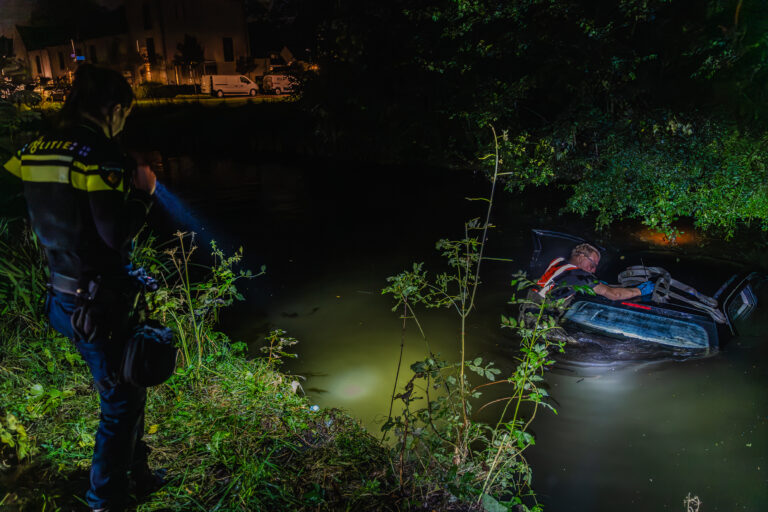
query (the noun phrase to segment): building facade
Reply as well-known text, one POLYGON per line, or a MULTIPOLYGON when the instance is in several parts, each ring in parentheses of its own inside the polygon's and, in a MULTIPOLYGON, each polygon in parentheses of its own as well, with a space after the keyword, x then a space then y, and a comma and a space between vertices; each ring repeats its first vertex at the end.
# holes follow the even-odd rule
POLYGON ((248 32, 243 0, 125 0, 123 6, 107 14, 108 22, 85 32, 66 27, 35 27, 17 26, 14 35, 14 47, 16 56, 26 62, 32 78, 71 78, 78 64, 86 62, 118 70, 134 83, 152 81, 167 84, 182 84, 197 83, 201 74, 236 74, 238 60, 249 58, 248 32))
POLYGON ((166 83, 194 83, 202 73, 217 74, 236 74, 238 59, 249 57, 249 48, 245 9, 243 0, 126 0, 125 5, 129 40, 146 59, 149 65, 142 78, 147 81, 146 71, 151 80, 166 83))

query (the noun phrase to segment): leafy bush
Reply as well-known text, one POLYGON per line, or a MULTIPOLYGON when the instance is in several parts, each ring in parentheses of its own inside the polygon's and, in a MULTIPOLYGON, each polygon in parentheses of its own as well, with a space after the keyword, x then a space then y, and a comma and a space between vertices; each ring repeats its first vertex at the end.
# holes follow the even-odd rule
MULTIPOLYGON (((565 208, 582 215, 595 212, 597 228, 603 228, 618 220, 632 218, 673 237, 677 221, 684 217, 693 219, 696 227, 729 237, 745 224, 768 229, 768 161, 765 156, 768 149, 768 132, 741 131, 736 128, 697 117, 660 113, 655 118, 614 120, 595 115, 587 125, 571 131, 537 137, 525 132, 515 135, 504 133, 501 144, 502 176, 507 190, 517 192, 528 186, 566 185, 572 192, 565 208)), ((487 165, 489 174, 493 166, 487 165)))

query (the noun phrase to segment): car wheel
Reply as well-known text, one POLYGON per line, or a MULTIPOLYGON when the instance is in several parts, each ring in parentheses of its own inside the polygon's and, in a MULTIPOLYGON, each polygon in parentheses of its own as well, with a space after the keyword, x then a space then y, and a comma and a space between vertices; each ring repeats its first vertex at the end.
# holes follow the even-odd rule
POLYGON ((256 89, 252 89, 249 91, 249 95, 252 96, 256 96, 257 92, 256 89))
POLYGON ((222 90, 218 90, 217 92, 216 90, 216 97, 221 98, 223 98, 224 94, 222 90))
POLYGON ((281 89, 279 88, 275 88, 274 90, 274 94, 277 95, 281 95, 282 93, 281 89))

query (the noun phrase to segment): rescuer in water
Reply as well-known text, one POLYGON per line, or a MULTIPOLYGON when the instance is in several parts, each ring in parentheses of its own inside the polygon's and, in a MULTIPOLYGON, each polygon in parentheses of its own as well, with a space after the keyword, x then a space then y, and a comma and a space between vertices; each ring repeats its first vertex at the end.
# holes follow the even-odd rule
POLYGON ((129 473, 139 492, 158 482, 147 466, 148 449, 143 441, 146 388, 126 383, 119 378, 123 352, 138 290, 129 274, 129 252, 132 240, 143 224, 153 201, 156 178, 149 166, 139 166, 122 151, 114 137, 122 130, 131 111, 134 97, 130 86, 118 72, 83 64, 77 71, 71 92, 62 110, 59 126, 28 144, 5 164, 6 170, 22 181, 32 228, 45 249, 51 274, 46 309, 51 325, 58 331, 72 340, 89 368, 100 396, 101 412, 90 473, 90 488, 85 497, 94 511, 122 511, 129 496, 129 473))
POLYGON ((612 300, 625 300, 653 293, 654 283, 649 281, 642 283, 636 287, 621 287, 609 285, 598 280, 594 274, 600 262, 600 252, 590 244, 582 243, 572 249, 570 258, 567 262, 562 258, 558 258, 552 261, 539 280, 534 290, 535 294, 542 300, 546 297, 552 300, 571 298, 576 292, 572 286, 586 286, 592 289, 596 294, 612 300))
MULTIPOLYGON (((612 286, 598 280, 595 274, 600 261, 600 252, 591 244, 583 243, 573 248, 568 261, 561 257, 552 261, 534 286, 528 291, 527 302, 520 309, 520 322, 529 326, 536 325, 540 306, 545 301, 565 301, 557 308, 553 302, 546 309, 546 316, 558 318, 570 304, 573 296, 579 292, 574 286, 589 287, 596 294, 612 300, 625 300, 653 293, 654 283, 647 281, 636 287, 624 287, 612 286)), ((548 339, 570 343, 578 343, 571 337, 560 327, 549 327, 546 335, 548 339)))

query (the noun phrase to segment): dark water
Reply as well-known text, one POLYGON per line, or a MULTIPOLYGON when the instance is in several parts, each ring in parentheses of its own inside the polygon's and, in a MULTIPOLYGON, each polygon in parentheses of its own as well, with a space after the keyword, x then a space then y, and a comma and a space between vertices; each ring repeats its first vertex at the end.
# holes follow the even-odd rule
MULTIPOLYGON (((307 378, 302 386, 315 404, 345 408, 376 433, 388 409, 399 352, 401 325, 390 298, 380 295, 386 278, 410 267, 414 261, 426 261, 427 268, 444 271, 433 247, 436 239, 461 237, 463 220, 481 215, 480 205, 463 199, 488 193, 489 184, 479 175, 432 169, 382 168, 368 165, 315 162, 268 164, 171 160, 166 165, 168 186, 187 199, 210 236, 230 248, 243 245, 250 269, 266 263, 268 275, 248 285, 248 302, 226 314, 226 328, 238 339, 257 341, 269 328, 280 327, 299 340, 299 358, 288 369, 307 378)), ((743 335, 709 358, 680 361, 595 362, 567 352, 545 377, 559 414, 540 412, 533 426, 538 442, 526 455, 534 470, 534 488, 548 511, 681 511, 687 493, 701 497, 703 511, 768 511, 768 339, 765 307, 745 327, 743 335)), ((468 324, 468 356, 489 359, 507 373, 514 367, 514 340, 499 328, 499 319, 512 292, 508 285, 511 273, 526 266, 530 253, 530 227, 562 228, 593 238, 589 221, 557 214, 561 199, 535 191, 523 197, 500 193, 487 255, 513 259, 512 263, 489 261, 483 269, 478 309, 468 324)), ((671 249, 649 244, 635 227, 624 226, 603 237, 602 243, 624 251, 627 266, 640 263, 664 266, 680 279, 711 295, 730 272, 744 265, 723 263, 722 259, 743 259, 747 254, 724 244, 671 249)), ((432 349, 452 361, 458 357, 459 321, 448 311, 428 311, 421 315, 432 349)), ((413 329, 406 333, 405 367, 426 355, 424 343, 413 329)), ((492 420, 493 408, 483 413, 492 420)))

